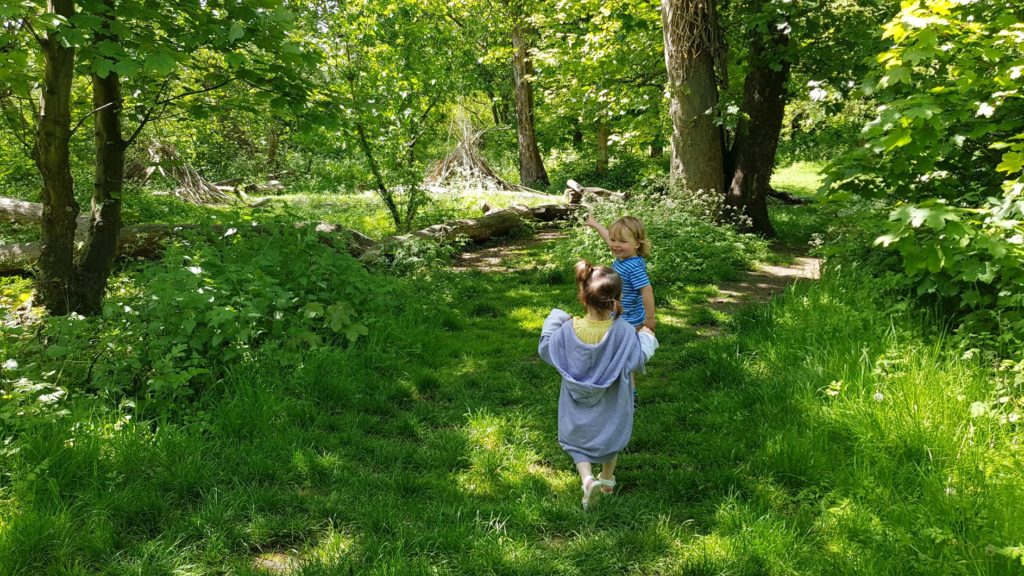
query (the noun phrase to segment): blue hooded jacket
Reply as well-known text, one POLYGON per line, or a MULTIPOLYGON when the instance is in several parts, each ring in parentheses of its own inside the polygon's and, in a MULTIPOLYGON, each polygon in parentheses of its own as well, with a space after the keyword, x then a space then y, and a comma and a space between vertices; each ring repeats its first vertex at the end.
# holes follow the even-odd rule
POLYGON ((544 322, 538 350, 542 359, 557 369, 562 378, 558 410, 558 437, 560 445, 575 461, 606 462, 626 446, 631 438, 633 418, 632 373, 642 369, 659 344, 653 335, 645 332, 638 333, 633 326, 621 318, 615 320, 603 339, 598 344, 584 344, 575 334, 570 314, 554 308, 544 322))

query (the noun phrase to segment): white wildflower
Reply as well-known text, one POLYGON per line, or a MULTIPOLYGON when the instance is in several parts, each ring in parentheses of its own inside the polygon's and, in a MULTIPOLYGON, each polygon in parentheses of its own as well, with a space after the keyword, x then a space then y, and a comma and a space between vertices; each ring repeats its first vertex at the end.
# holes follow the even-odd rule
POLYGON ((197 266, 189 266, 191 267, 187 267, 187 270, 196 275, 200 275, 203 271, 201 267, 197 266))
POLYGON ((981 102, 978 109, 976 116, 983 116, 989 119, 993 115, 995 110, 993 106, 986 102, 981 102))
POLYGON ((2 364, 3 369, 10 370, 16 370, 19 366, 18 362, 14 359, 8 359, 2 364))
POLYGON ((882 402, 884 400, 884 396, 880 391, 876 391, 873 395, 872 397, 874 401, 878 402, 882 402))

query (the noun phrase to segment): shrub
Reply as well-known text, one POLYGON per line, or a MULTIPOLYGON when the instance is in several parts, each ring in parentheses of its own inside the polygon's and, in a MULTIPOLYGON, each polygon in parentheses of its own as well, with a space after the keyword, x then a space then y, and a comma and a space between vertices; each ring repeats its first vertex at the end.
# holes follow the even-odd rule
MULTIPOLYGON (((648 260, 648 269, 657 291, 657 286, 703 283, 735 277, 741 271, 749 268, 753 262, 767 255, 767 242, 755 236, 740 234, 730 227, 717 225, 709 221, 700 205, 693 203, 686 204, 674 196, 662 198, 634 195, 634 199, 624 203, 602 203, 594 207, 594 217, 606 225, 626 214, 641 218, 654 245, 652 256, 648 260)), ((569 253, 559 254, 565 265, 578 258, 584 258, 597 263, 607 262, 613 259, 602 239, 588 228, 580 226, 573 230, 573 241, 564 245, 569 253)))
POLYGON ((591 155, 580 156, 572 150, 565 152, 551 154, 549 161, 552 165, 549 175, 550 184, 548 192, 561 194, 568 179, 576 180, 585 186, 594 186, 619 191, 624 191, 634 187, 645 177, 665 170, 665 160, 644 158, 636 155, 622 154, 611 159, 607 170, 603 175, 597 172, 594 160, 591 155))
POLYGON ((220 379, 231 366, 251 358, 257 350, 294 351, 328 345, 346 345, 366 334, 366 307, 374 307, 374 279, 352 256, 323 245, 316 231, 283 225, 259 232, 250 227, 231 227, 217 239, 198 234, 170 243, 161 261, 145 265, 136 274, 119 276, 110 284, 102 315, 91 319, 75 316, 46 318, 41 332, 46 338, 31 338, 8 327, 1 328, 6 351, 16 357, 43 359, 21 376, 37 383, 56 382, 44 376, 52 370, 62 381, 61 386, 117 397, 125 395, 156 405, 161 410, 180 407, 178 403, 220 379))

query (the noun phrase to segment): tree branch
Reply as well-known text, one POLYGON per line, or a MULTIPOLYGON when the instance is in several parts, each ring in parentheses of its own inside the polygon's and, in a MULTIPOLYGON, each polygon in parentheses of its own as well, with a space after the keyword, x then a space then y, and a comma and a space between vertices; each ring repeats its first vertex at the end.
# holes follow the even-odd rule
POLYGON ((93 115, 106 108, 112 106, 116 104, 115 102, 110 102, 100 107, 95 109, 94 109, 80 119, 76 124, 70 131, 69 135, 73 137, 76 132, 87 119, 93 115))
POLYGON ((166 105, 176 100, 190 96, 209 92, 217 90, 235 80, 237 78, 231 77, 215 85, 201 89, 188 91, 169 97, 164 100, 155 102, 155 105, 166 105))
MULTIPOLYGON (((154 101, 153 105, 145 110, 139 124, 129 137, 125 141, 125 147, 130 146, 140 134, 145 125, 150 121, 156 109, 159 104, 158 100, 154 101)), ((157 94, 158 95, 164 91, 169 84, 171 77, 166 77, 157 94)), ((167 108, 165 104, 163 108, 167 108)))

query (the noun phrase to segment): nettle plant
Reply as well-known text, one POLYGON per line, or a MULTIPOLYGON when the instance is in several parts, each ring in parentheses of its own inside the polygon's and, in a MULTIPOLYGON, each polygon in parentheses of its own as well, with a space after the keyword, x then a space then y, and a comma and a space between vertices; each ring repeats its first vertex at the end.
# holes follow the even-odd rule
POLYGON ((921 295, 936 294, 964 315, 962 333, 975 339, 975 345, 999 345, 1001 349, 1018 354, 1024 341, 1024 152, 1024 26, 1018 4, 1011 1, 930 0, 903 3, 901 12, 885 27, 884 36, 894 42, 891 48, 878 56, 879 71, 865 83, 864 89, 878 100, 877 116, 861 130, 862 146, 830 166, 828 183, 833 196, 857 195, 894 200, 887 231, 875 243, 897 251, 902 256, 906 281, 921 295))

